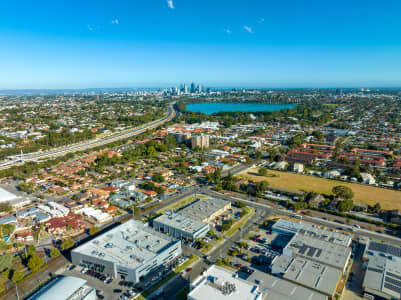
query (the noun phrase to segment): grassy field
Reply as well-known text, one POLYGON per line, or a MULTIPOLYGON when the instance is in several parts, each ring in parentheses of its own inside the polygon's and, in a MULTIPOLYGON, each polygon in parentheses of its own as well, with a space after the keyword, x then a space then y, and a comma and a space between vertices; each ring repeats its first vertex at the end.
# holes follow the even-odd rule
MULTIPOLYGON (((158 214, 164 213, 165 210, 176 210, 196 200, 195 196, 193 195, 191 195, 167 206, 167 207, 161 209, 156 212, 158 214)), ((202 195, 197 195, 197 198, 201 199, 205 198, 209 198, 208 196, 202 195)))
POLYGON ((257 167, 241 174, 240 177, 251 179, 254 181, 258 181, 267 180, 272 187, 294 190, 330 194, 333 187, 339 185, 350 187, 354 193, 353 201, 373 205, 378 202, 383 209, 401 209, 401 192, 393 190, 379 188, 370 186, 332 180, 305 175, 301 175, 293 173, 272 170, 268 170, 268 175, 264 177, 257 175, 257 167))

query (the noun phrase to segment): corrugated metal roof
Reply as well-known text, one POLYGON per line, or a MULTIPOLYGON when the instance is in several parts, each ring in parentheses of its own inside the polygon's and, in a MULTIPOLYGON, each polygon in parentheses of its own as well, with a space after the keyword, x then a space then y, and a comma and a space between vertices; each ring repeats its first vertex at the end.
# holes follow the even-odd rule
POLYGON ((69 276, 61 276, 58 277, 48 285, 46 285, 39 290, 39 291, 29 298, 29 300, 66 300, 78 290, 86 283, 86 280, 77 277, 69 276))

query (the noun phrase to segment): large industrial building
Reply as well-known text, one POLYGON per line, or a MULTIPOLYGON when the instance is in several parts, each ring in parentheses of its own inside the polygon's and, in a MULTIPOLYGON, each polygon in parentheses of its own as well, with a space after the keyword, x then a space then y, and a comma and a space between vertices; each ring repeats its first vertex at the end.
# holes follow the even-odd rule
POLYGON ((349 234, 335 229, 317 225, 310 223, 293 221, 285 219, 279 219, 272 227, 272 231, 278 234, 289 236, 294 236, 295 234, 299 234, 304 236, 316 238, 328 242, 345 246, 350 246, 352 242, 352 236, 349 234))
POLYGON ((193 220, 197 220, 205 223, 209 223, 213 221, 216 217, 222 214, 226 211, 231 208, 231 202, 216 198, 202 198, 179 210, 177 213, 193 220))
POLYGON ((279 219, 272 227, 272 231, 280 235, 286 236, 289 241, 283 249, 282 255, 275 258, 272 263, 271 268, 272 274, 281 278, 312 290, 331 298, 335 297, 342 276, 345 272, 351 256, 352 251, 350 247, 352 240, 350 235, 334 229, 320 226, 304 222, 292 221, 284 219, 279 219))
POLYGON ((49 283, 40 288, 40 289, 27 299, 30 300, 93 300, 97 299, 96 294, 96 290, 86 284, 86 280, 77 277, 69 276, 60 276, 55 279, 49 283))
POLYGON ((240 279, 237 274, 223 268, 213 265, 191 284, 191 290, 188 296, 187 300, 202 300, 206 299, 221 300, 227 299, 232 300, 301 300, 328 300, 327 296, 307 288, 268 274, 263 274, 263 280, 257 284, 249 280, 240 279))
POLYGON ((134 220, 130 220, 84 244, 73 250, 71 254, 73 264, 82 265, 105 275, 123 279, 137 283, 145 276, 155 270, 160 266, 169 262, 181 254, 181 241, 175 239, 171 237, 155 231, 146 224, 134 220))
POLYGON ((209 224, 202 222, 198 220, 194 220, 182 215, 170 212, 160 216, 153 221, 153 225, 154 229, 162 232, 179 239, 183 239, 193 241, 198 238, 204 237, 209 230, 209 224))
POLYGON ((283 255, 295 257, 302 257, 318 263, 321 263, 340 270, 345 274, 346 267, 350 259, 352 250, 348 247, 342 245, 336 244, 315 238, 298 234, 296 234, 290 241, 287 245, 283 250, 283 255))
POLYGON ((364 265, 366 267, 365 274, 362 285, 362 289, 364 293, 380 299, 401 299, 401 248, 399 247, 373 241, 368 241, 363 257, 364 265))
POLYGON ((330 297, 334 297, 343 272, 336 268, 335 268, 303 258, 297 257, 290 257, 285 255, 281 255, 274 260, 274 264, 272 266, 272 274, 308 288, 330 297))

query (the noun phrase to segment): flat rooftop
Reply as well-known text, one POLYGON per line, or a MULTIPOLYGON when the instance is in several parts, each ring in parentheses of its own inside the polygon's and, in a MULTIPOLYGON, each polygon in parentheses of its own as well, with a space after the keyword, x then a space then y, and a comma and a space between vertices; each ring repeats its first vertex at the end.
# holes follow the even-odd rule
POLYGON ((69 276, 58 276, 57 278, 42 287, 36 292, 27 299, 32 300, 52 300, 56 299, 63 300, 70 300, 81 299, 93 290, 93 288, 86 285, 86 280, 77 277, 69 276))
POLYGON ((79 253, 115 263, 119 265, 134 268, 138 267, 144 263, 154 258, 161 252, 179 242, 173 238, 155 231, 146 224, 134 220, 130 220, 88 242, 81 246, 73 250, 73 253, 79 253))
POLYGON ((369 241, 365 251, 365 255, 369 255, 373 256, 377 255, 386 256, 393 256, 401 259, 401 247, 396 246, 388 244, 378 242, 374 241, 369 241))
POLYGON ((283 269, 283 278, 301 285, 318 291, 326 295, 331 296, 335 294, 337 284, 342 273, 340 270, 326 265, 311 261, 305 258, 298 257, 294 258, 290 258, 283 255, 276 259, 274 263, 284 268, 283 269))
POLYGON ((323 240, 318 239, 314 237, 306 236, 300 234, 296 234, 290 241, 284 249, 283 254, 294 257, 299 256, 304 257, 313 261, 328 265, 336 268, 343 269, 347 263, 351 253, 351 248, 342 245, 336 244, 323 240))
POLYGON ((268 274, 267 273, 264 277, 262 285, 263 287, 264 300, 327 300, 327 296, 320 293, 301 286, 285 280, 276 277, 268 274))
POLYGON ((392 299, 401 299, 401 261, 396 261, 388 258, 388 257, 376 256, 370 258, 368 265, 366 269, 365 276, 363 281, 362 286, 364 290, 373 291, 385 294, 391 296, 392 299))
POLYGON ((296 234, 301 227, 302 226, 301 222, 290 221, 290 220, 285 219, 281 218, 283 219, 279 219, 272 227, 273 230, 277 230, 287 232, 291 234, 296 234))
POLYGON ((362 286, 365 290, 375 292, 382 293, 395 299, 401 299, 401 247, 391 245, 373 241, 369 241, 364 253, 364 258, 368 260, 368 264, 362 286))
POLYGON ((312 237, 332 243, 341 245, 345 246, 349 246, 352 241, 352 235, 344 233, 335 229, 327 227, 319 226, 310 223, 302 222, 302 225, 298 233, 303 235, 312 237))
POLYGON ((166 215, 162 215, 154 220, 155 221, 164 224, 168 226, 177 228, 184 232, 191 234, 196 232, 208 226, 207 224, 198 220, 194 220, 189 218, 186 216, 176 213, 171 213, 170 215, 164 214, 166 215))
POLYGON ((0 188, 0 203, 4 202, 8 202, 14 200, 15 200, 19 197, 18 196, 8 191, 1 187, 0 188))
POLYGON ((262 300, 262 295, 257 285, 245 280, 235 277, 235 273, 229 271, 215 265, 213 265, 203 273, 193 284, 193 289, 188 295, 188 300, 205 300, 203 299, 218 300, 226 299, 235 300, 262 300))
POLYGON ((314 224, 306 222, 288 220, 286 219, 279 219, 272 227, 273 230, 276 230, 286 232, 289 234, 296 234, 296 233, 326 241, 337 244, 347 246, 351 244, 352 240, 352 236, 332 228, 322 226, 318 226, 314 224))
POLYGON ((183 216, 185 216, 193 220, 201 221, 205 219, 210 218, 215 212, 220 210, 230 203, 230 202, 217 198, 202 198, 177 211, 176 212, 183 216))

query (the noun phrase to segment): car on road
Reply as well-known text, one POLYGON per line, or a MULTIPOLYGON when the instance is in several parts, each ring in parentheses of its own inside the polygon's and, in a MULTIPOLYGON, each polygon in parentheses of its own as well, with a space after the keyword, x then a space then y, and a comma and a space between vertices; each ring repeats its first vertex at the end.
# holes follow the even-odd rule
POLYGON ((242 264, 238 263, 234 265, 235 267, 240 268, 242 267, 242 264))
POLYGON ((113 292, 116 293, 120 293, 123 291, 120 289, 114 289, 113 292))

